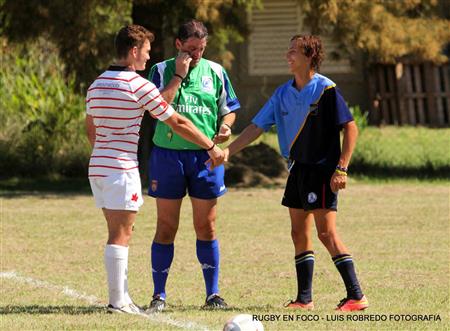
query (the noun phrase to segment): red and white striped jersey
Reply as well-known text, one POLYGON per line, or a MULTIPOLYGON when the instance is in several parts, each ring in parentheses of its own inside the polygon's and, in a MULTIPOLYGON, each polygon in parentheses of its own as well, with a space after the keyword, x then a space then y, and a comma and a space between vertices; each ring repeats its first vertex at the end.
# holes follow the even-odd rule
POLYGON ((92 83, 88 90, 86 100, 86 112, 93 117, 93 121, 96 129, 96 138, 89 164, 89 177, 105 177, 113 173, 131 171, 136 171, 138 167, 137 151, 138 147, 139 131, 144 111, 148 110, 153 118, 164 121, 174 114, 174 109, 164 101, 155 85, 142 77, 134 71, 128 71, 123 67, 111 66, 92 83))

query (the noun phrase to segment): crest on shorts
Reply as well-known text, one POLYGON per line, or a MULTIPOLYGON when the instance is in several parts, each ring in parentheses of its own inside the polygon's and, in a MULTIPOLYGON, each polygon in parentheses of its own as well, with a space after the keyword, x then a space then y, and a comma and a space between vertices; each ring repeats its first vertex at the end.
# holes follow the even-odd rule
POLYGON ((151 183, 151 188, 153 192, 157 190, 158 185, 158 181, 156 180, 152 180, 151 183))
POLYGON ((317 200, 317 196, 314 192, 310 192, 308 195, 308 203, 313 203, 317 200))
POLYGON ((138 200, 138 195, 139 194, 135 193, 133 195, 132 193, 131 201, 137 202, 138 200))

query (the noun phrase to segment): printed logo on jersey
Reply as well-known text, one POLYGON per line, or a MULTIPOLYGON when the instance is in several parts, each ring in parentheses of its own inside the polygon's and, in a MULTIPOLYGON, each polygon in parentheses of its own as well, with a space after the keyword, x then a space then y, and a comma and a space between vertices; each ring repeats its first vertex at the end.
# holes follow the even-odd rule
POLYGON ((120 83, 115 83, 117 82, 112 83, 108 82, 98 82, 95 87, 98 88, 121 88, 121 87, 123 88, 120 83))
POLYGON ((313 203, 317 200, 317 196, 314 192, 310 192, 308 195, 308 203, 313 203))
POLYGON ((206 92, 213 92, 213 81, 211 77, 207 76, 202 76, 201 81, 202 86, 202 90, 206 92))
POLYGON ((176 107, 176 111, 180 113, 187 113, 204 115, 208 115, 208 116, 212 114, 212 112, 207 106, 199 105, 200 101, 198 96, 193 95, 189 94, 184 95, 185 104, 181 103, 177 105, 173 104, 172 103, 173 107, 176 107))
POLYGON ((182 113, 188 113, 206 115, 210 115, 213 113, 212 112, 209 108, 205 106, 191 105, 187 105, 179 104, 176 110, 177 112, 182 113))
POLYGON ((158 181, 156 180, 152 180, 151 183, 151 188, 154 193, 157 189, 158 185, 158 181))
POLYGON ((309 110, 309 114, 313 116, 317 115, 318 113, 318 104, 310 104, 309 110))

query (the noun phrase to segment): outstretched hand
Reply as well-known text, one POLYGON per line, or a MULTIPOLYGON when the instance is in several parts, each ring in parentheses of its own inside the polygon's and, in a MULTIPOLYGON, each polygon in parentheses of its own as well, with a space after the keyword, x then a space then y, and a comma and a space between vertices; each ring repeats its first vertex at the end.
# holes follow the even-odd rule
POLYGON ((228 148, 222 150, 218 147, 216 146, 210 151, 208 151, 210 158, 204 163, 209 166, 207 167, 211 170, 215 169, 214 168, 219 166, 226 162, 228 162, 229 152, 228 148), (220 150, 221 156, 217 158, 213 158, 212 152, 216 149, 220 150))
POLYGON ((212 170, 215 169, 214 168, 219 166, 224 163, 225 156, 224 151, 220 149, 216 144, 214 148, 207 152, 210 157, 205 163, 211 171, 212 170))
POLYGON ((220 144, 227 141, 230 137, 232 132, 231 133, 231 128, 227 125, 226 124, 222 124, 220 127, 219 131, 213 140, 215 144, 220 144))

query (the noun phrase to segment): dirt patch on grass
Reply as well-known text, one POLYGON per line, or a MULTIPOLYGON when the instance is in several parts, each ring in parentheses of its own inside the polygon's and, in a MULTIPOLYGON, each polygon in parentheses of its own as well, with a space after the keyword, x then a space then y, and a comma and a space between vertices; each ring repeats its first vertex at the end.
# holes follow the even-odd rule
POLYGON ((232 157, 226 166, 225 181, 228 186, 239 187, 267 186, 278 185, 284 185, 286 181, 288 174, 285 161, 275 149, 264 143, 258 143, 260 144, 248 147, 232 157))

